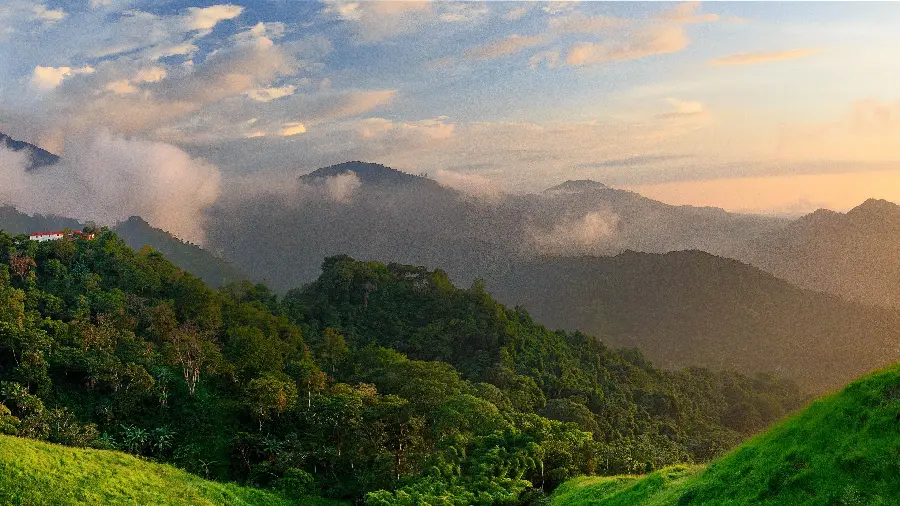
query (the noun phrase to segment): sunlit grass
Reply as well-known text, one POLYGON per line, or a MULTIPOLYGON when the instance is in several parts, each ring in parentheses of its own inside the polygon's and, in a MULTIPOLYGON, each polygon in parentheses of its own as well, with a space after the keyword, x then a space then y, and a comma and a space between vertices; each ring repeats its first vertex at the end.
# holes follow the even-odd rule
POLYGON ((119 452, 77 449, 7 436, 0 436, 0 504, 29 506, 102 505, 181 505, 202 506, 223 505, 236 506, 251 505, 258 506, 317 505, 338 504, 315 498, 297 503, 268 492, 205 480, 170 466, 151 463, 119 452))
POLYGON ((634 506, 694 505, 715 506, 759 504, 766 505, 893 505, 900 499, 900 363, 855 382, 839 393, 821 398, 801 413, 782 422, 706 468, 679 466, 665 469, 643 477, 586 477, 568 481, 555 492, 552 501, 553 506, 571 505, 634 506))

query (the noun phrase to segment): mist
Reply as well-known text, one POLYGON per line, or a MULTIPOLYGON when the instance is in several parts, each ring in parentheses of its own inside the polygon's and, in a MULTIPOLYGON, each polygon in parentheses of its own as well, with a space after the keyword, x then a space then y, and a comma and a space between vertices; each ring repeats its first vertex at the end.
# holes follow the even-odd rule
POLYGON ((131 216, 140 216, 156 227, 164 229, 181 238, 199 244, 204 244, 203 213, 220 196, 221 176, 218 168, 200 159, 193 158, 179 148, 168 144, 127 138, 102 131, 92 135, 67 139, 64 153, 59 163, 30 171, 27 151, 13 152, 0 147, 0 179, 5 183, 0 189, 0 201, 28 214, 51 214, 95 222, 99 225, 112 225, 131 216))

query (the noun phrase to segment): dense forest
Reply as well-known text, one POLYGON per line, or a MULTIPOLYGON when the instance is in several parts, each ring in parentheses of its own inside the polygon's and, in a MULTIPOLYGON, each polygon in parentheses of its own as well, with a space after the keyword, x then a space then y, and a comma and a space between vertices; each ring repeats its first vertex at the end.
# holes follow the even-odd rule
POLYGON ((0 233, 0 432, 79 447, 116 449, 176 466, 204 477, 271 489, 288 497, 312 494, 368 504, 534 504, 564 480, 577 475, 646 472, 671 464, 708 461, 802 404, 805 399, 794 385, 764 375, 750 376, 694 368, 671 372, 656 368, 635 349, 615 350, 580 332, 551 331, 533 322, 527 311, 498 304, 477 281, 468 289, 456 288, 442 270, 356 261, 344 255, 327 258, 317 281, 279 297, 265 286, 237 282, 215 290, 148 247, 135 252, 112 231, 104 230, 94 240, 70 239, 41 243, 0 233))

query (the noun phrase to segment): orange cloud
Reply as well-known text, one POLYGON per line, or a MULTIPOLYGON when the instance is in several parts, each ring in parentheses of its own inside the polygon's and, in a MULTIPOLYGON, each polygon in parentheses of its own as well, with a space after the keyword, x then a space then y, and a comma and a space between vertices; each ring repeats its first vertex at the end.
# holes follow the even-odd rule
POLYGON ((779 51, 763 52, 765 51, 739 53, 712 60, 710 63, 715 66, 747 65, 779 61, 793 60, 805 57, 817 53, 817 50, 811 49, 796 49, 794 50, 779 51))

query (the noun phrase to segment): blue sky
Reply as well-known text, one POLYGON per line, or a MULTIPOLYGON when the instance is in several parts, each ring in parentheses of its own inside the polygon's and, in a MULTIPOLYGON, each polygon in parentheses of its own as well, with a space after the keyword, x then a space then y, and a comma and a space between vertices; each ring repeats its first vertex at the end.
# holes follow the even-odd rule
POLYGON ((473 192, 535 191, 568 179, 589 177, 665 200, 763 212, 849 207, 861 196, 900 198, 900 114, 900 3, 716 2, 304 2, 292 0, 209 2, 153 0, 6 0, 0 8, 0 130, 65 154, 66 144, 101 132, 171 145, 216 166, 224 182, 255 177, 275 180, 354 158, 376 161, 415 173, 427 171, 445 183, 473 192))

